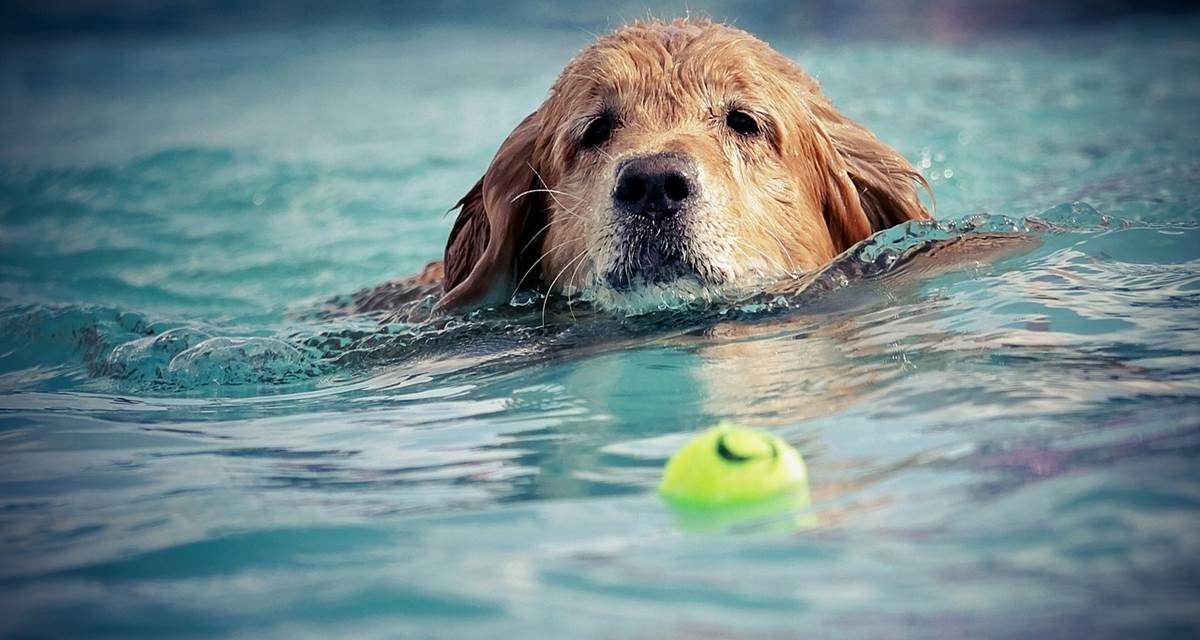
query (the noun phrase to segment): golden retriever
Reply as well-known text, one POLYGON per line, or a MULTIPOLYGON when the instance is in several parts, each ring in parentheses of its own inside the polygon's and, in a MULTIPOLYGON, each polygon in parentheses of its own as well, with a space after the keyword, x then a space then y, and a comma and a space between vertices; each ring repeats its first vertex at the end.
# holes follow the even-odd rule
POLYGON ((636 313, 664 301, 710 297, 818 268, 872 233, 908 220, 929 218, 916 190, 927 183, 901 155, 835 109, 813 78, 793 62, 743 30, 705 20, 635 22, 595 41, 567 64, 542 105, 524 119, 504 141, 483 176, 463 198, 440 265, 431 263, 420 279, 441 279, 444 294, 437 309, 451 311, 504 302, 520 287, 589 300, 600 309, 636 313))

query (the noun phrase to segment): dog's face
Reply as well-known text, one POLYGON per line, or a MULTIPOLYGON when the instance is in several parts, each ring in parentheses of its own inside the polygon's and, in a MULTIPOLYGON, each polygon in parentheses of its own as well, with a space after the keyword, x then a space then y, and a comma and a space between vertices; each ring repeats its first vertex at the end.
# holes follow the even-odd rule
POLYGON ((751 284, 763 278, 819 266, 837 253, 821 219, 815 186, 804 178, 813 174, 799 145, 814 143, 790 129, 793 121, 806 117, 800 97, 780 77, 787 65, 761 43, 725 28, 688 25, 625 30, 592 46, 567 67, 546 104, 543 124, 554 138, 550 149, 551 187, 551 223, 545 234, 545 273, 566 293, 579 292, 616 307, 637 308, 642 297, 652 302, 728 284, 751 284))
POLYGON ((445 308, 503 299, 519 286, 541 286, 548 291, 580 296, 608 308, 634 312, 675 300, 709 295, 727 288, 742 288, 820 266, 873 231, 909 219, 926 217, 913 185, 921 179, 902 157, 832 108, 813 79, 787 59, 745 32, 708 22, 680 21, 631 25, 597 41, 568 64, 544 104, 510 135, 479 184, 467 195, 446 252, 445 308))

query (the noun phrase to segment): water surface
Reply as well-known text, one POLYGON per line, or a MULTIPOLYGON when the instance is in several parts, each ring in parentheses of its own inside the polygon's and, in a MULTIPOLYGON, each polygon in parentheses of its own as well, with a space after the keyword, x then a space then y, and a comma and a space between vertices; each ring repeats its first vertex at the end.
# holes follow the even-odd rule
POLYGON ((874 240, 872 256, 979 228, 1031 237, 1030 249, 942 274, 873 277, 810 300, 765 298, 727 308, 622 321, 552 310, 547 321, 521 307, 426 325, 314 314, 324 300, 412 272, 438 255, 451 222, 444 211, 473 183, 508 130, 538 104, 564 61, 590 37, 576 30, 317 28, 286 32, 5 45, 0 81, 0 634, 19 636, 475 637, 944 637, 1187 636, 1199 632, 1200 474, 1200 226, 1200 24, 1186 18, 987 38, 966 45, 776 37, 771 43, 815 72, 838 105, 906 154, 932 183, 942 224, 896 230, 874 240), (664 460, 694 431, 724 417, 772 429, 797 446, 809 463, 813 497, 805 528, 698 532, 683 527, 653 492, 664 460))

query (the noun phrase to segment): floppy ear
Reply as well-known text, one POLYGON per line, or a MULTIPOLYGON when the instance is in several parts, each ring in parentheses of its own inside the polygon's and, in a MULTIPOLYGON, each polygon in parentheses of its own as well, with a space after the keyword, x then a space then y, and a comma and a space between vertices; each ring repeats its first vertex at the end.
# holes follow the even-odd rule
POLYGON ((445 248, 444 263, 443 297, 436 307, 435 311, 446 311, 504 301, 514 292, 518 242, 525 228, 530 208, 537 206, 538 198, 520 198, 535 186, 536 175, 533 168, 534 148, 540 123, 539 111, 525 118, 508 137, 497 152, 484 175, 456 205, 460 210, 445 248))
POLYGON ((930 217, 918 197, 917 186, 929 190, 928 182, 898 152, 882 142, 864 127, 848 119, 826 103, 813 108, 819 125, 831 145, 824 208, 826 222, 838 251, 843 251, 873 233, 912 220, 922 220, 930 217))

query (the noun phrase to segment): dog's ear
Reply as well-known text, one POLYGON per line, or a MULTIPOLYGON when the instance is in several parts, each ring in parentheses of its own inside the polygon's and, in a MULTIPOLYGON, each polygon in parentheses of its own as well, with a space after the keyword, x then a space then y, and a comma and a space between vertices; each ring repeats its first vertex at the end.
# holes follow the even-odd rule
POLYGON ((824 139, 828 141, 830 156, 827 160, 827 187, 823 205, 825 218, 836 248, 841 252, 875 232, 912 220, 922 220, 931 217, 918 198, 918 187, 929 190, 928 184, 922 175, 913 168, 903 156, 877 138, 867 129, 839 113, 821 96, 814 101, 813 114, 824 139))
POLYGON ((448 311, 505 301, 513 292, 519 240, 525 227, 530 208, 537 206, 538 198, 523 198, 535 185, 534 152, 540 121, 539 111, 525 118, 502 144, 483 176, 456 205, 460 210, 446 245, 444 256, 444 296, 435 309, 448 311))

